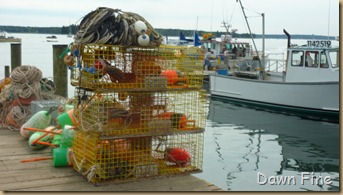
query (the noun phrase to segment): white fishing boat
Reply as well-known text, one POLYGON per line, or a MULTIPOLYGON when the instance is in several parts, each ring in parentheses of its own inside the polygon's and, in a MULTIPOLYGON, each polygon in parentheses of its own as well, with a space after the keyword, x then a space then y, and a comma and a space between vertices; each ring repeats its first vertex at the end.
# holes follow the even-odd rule
POLYGON ((47 36, 46 39, 47 42, 58 42, 58 40, 56 36, 54 35, 50 36, 47 36))
MULTIPOLYGON (((259 58, 257 52, 253 52, 251 44, 247 42, 238 41, 233 39, 231 35, 227 34, 223 35, 219 38, 214 37, 210 38, 205 38, 201 40, 202 48, 204 48, 204 56, 209 51, 213 51, 212 57, 209 61, 211 65, 211 69, 207 66, 204 67, 204 79, 208 80, 210 74, 214 74, 218 71, 223 71, 227 72, 231 69, 231 72, 238 69, 243 71, 249 68, 247 65, 255 67, 259 66, 260 61, 255 60, 259 58), (223 51, 225 47, 225 53, 223 51)), ((228 33, 228 27, 227 30, 228 33)))
POLYGON ((263 106, 272 107, 285 110, 310 113, 318 115, 319 114, 331 115, 338 118, 339 114, 339 47, 333 47, 330 40, 313 40, 307 41, 307 45, 298 46, 290 44, 290 35, 284 31, 288 38, 288 44, 286 66, 284 71, 280 72, 269 72, 263 67, 254 67, 250 66, 248 71, 236 71, 231 74, 223 73, 209 74, 210 86, 210 92, 211 96, 223 98, 229 98, 234 100, 241 101, 263 106))

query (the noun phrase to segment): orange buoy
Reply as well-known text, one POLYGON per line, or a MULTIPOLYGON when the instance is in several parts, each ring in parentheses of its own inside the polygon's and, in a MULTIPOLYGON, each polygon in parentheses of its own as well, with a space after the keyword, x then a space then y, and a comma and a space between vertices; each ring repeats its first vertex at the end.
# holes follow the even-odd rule
POLYGON ((63 59, 65 64, 68 66, 73 66, 75 61, 74 60, 74 56, 72 55, 65 55, 63 59))
POLYGON ((178 79, 178 75, 177 71, 173 70, 166 70, 162 72, 161 75, 166 77, 167 78, 167 82, 169 85, 173 85, 177 83, 178 79))
POLYGON ((191 158, 191 156, 185 149, 181 148, 167 148, 166 151, 166 159, 167 161, 175 163, 180 166, 185 167, 183 166, 188 166, 190 162, 191 158))

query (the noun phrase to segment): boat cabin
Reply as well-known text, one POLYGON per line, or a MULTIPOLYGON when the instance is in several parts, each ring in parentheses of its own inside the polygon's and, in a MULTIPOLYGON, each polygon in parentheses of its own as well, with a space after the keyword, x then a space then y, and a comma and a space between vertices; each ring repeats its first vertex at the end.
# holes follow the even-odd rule
POLYGON ((227 50, 231 57, 233 59, 241 57, 247 57, 251 56, 251 48, 249 43, 245 42, 240 42, 232 41, 232 39, 230 35, 223 35, 219 38, 215 38, 215 37, 205 40, 201 41, 204 52, 206 52, 209 50, 213 50, 215 55, 219 57, 223 60, 223 51, 224 47, 227 50))
POLYGON ((296 82, 303 81, 301 82, 332 81, 338 81, 339 75, 339 48, 331 48, 331 41, 308 41, 308 44, 305 46, 292 46, 288 48, 288 52, 286 72, 284 78, 286 82, 296 82))

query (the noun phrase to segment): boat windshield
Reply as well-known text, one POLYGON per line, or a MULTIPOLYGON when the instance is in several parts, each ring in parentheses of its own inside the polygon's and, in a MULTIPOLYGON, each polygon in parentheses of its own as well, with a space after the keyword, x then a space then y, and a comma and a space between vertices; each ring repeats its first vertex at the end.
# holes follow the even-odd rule
POLYGON ((329 55, 332 67, 334 68, 338 68, 339 66, 339 55, 337 50, 330 50, 329 53, 329 55))

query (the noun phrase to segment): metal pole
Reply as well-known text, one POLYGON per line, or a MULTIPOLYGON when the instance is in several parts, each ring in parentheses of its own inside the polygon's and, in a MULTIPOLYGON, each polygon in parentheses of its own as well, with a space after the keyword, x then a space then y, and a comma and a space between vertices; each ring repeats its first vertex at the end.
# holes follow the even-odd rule
POLYGON ((63 60, 64 59, 60 59, 59 56, 68 46, 69 45, 53 45, 53 78, 56 88, 55 94, 64 97, 68 98, 68 69, 63 60))
POLYGON ((22 65, 21 54, 21 43, 12 43, 11 46, 11 70, 13 70, 17 67, 21 66, 22 65))
POLYGON ((257 48, 252 34, 251 31, 250 26, 247 20, 247 17, 245 13, 244 8, 240 0, 239 1, 240 5, 245 19, 249 32, 251 36, 251 38, 253 42, 254 47, 257 53, 257 48))
POLYGON ((260 14, 262 15, 262 63, 264 67, 265 64, 265 15, 264 13, 260 14))

